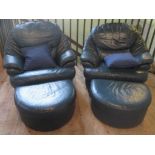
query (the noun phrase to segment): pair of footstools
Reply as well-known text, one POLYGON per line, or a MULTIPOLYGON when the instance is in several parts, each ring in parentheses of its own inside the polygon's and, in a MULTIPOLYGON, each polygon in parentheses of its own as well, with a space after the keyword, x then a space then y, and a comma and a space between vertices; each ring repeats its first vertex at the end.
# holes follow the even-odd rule
MULTIPOLYGON (((22 119, 27 126, 36 130, 40 130, 44 131, 51 130, 58 128, 62 126, 70 120, 74 111, 75 103, 75 98, 76 94, 74 86, 71 80, 64 80, 60 81, 52 82, 47 83, 34 85, 17 87, 15 91, 15 99, 16 105, 20 113, 22 119)), ((147 86, 143 84, 130 82, 125 82, 108 80, 98 79, 93 79, 90 84, 90 95, 92 99, 92 104, 91 102, 92 109, 96 117, 100 120, 112 126, 124 128, 128 127, 132 127, 140 123, 143 119, 145 115, 147 109, 151 101, 151 95, 149 90, 147 86)))

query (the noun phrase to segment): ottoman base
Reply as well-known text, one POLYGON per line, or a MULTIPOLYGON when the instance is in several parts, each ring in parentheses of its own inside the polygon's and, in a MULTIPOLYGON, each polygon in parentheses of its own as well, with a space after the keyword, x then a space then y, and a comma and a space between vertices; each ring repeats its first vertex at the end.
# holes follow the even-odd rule
POLYGON ((71 118, 73 114, 75 107, 75 90, 71 80, 61 80, 63 81, 58 81, 41 84, 28 86, 17 87, 15 91, 15 103, 18 110, 20 114, 22 120, 25 124, 27 126, 35 130, 43 131, 47 131, 56 129, 61 127, 68 122, 71 118))
POLYGON ((92 103, 91 106, 93 112, 96 117, 97 118, 104 123, 105 123, 113 127, 120 128, 131 128, 136 126, 142 122, 144 118, 145 114, 147 110, 148 109, 142 109, 138 111, 139 110, 131 111, 122 110, 107 108, 109 107, 105 107, 102 109, 95 107, 94 103, 92 103))
POLYGON ((133 127, 137 125, 143 121, 145 115, 149 105, 150 105, 151 101, 151 94, 149 89, 145 84, 132 82, 117 81, 111 80, 96 79, 91 81, 90 88, 90 94, 92 101, 91 105, 92 109, 93 112, 98 119, 114 127, 121 128, 128 128, 133 127))
POLYGON ((22 120, 26 126, 35 130, 40 131, 50 131, 60 128, 66 124, 71 119, 74 112, 75 107, 74 103, 73 105, 60 114, 47 113, 33 114, 35 113, 31 114, 29 113, 25 114, 25 110, 24 113, 19 107, 18 109, 22 120))

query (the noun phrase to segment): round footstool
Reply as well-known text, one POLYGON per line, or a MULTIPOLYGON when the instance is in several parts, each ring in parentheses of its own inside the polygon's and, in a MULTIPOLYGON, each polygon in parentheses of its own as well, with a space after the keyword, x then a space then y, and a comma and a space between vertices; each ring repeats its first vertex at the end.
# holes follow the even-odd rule
POLYGON ((15 102, 18 109, 21 117, 23 121, 27 126, 36 130, 44 131, 53 130, 62 126, 70 120, 74 111, 75 103, 75 89, 73 85, 71 80, 63 80, 61 81, 51 82, 47 83, 28 86, 17 87, 15 91, 15 102))
POLYGON ((150 105, 151 101, 151 94, 149 89, 145 84, 130 82, 119 81, 109 80, 96 79, 91 81, 90 90, 90 95, 92 99, 92 104, 91 104, 93 112, 98 119, 114 127, 123 128, 127 128, 135 126, 142 122, 148 107, 150 105))

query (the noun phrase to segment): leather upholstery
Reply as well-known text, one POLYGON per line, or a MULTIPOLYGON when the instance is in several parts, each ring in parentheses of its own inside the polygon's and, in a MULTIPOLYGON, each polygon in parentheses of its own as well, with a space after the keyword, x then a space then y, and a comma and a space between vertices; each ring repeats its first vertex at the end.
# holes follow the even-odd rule
POLYGON ((100 58, 98 52, 96 52, 96 47, 92 39, 92 37, 90 34, 84 45, 83 50, 81 56, 81 61, 83 66, 86 67, 96 67, 98 66, 100 62, 100 58))
POLYGON ((67 66, 69 65, 67 64, 74 63, 75 66, 76 60, 76 56, 72 50, 68 50, 66 51, 60 56, 58 61, 59 65, 63 67, 64 65, 64 67, 67 66))
POLYGON ((144 53, 134 56, 139 59, 140 59, 141 63, 141 65, 150 64, 154 63, 153 62, 153 60, 151 56, 148 52, 144 52, 144 53))
POLYGON ((150 105, 151 98, 151 94, 149 89, 146 85, 139 83, 132 82, 128 82, 109 80, 95 79, 91 81, 91 92, 93 99, 95 99, 97 102, 97 106, 102 106, 102 104, 106 104, 105 105, 110 107, 111 106, 117 108, 115 109, 128 110, 133 110, 140 109, 144 107, 148 107, 149 103, 150 105))
POLYGON ((93 29, 85 43, 82 53, 81 58, 82 65, 84 66, 84 74, 87 88, 91 98, 91 104, 92 110, 97 118, 102 121, 114 127, 123 128, 127 128, 135 126, 142 122, 146 113, 147 109, 151 102, 151 94, 148 87, 144 83, 147 79, 148 75, 148 71, 153 60, 147 48, 146 47, 142 38, 133 28, 125 24, 116 23, 114 24, 107 24, 99 26, 93 29), (107 67, 104 61, 104 57, 107 55, 128 50, 129 49, 132 55, 141 61, 139 66, 128 69, 112 69, 107 67))
POLYGON ((75 71, 74 67, 76 63, 76 55, 71 49, 70 43, 65 35, 61 31, 59 27, 55 24, 48 22, 35 21, 37 22, 29 22, 22 24, 17 25, 11 32, 6 42, 4 52, 4 67, 7 71, 10 76, 11 83, 15 90, 15 102, 18 109, 21 117, 23 121, 27 126, 36 130, 44 131, 53 130, 62 126, 70 120, 74 111, 75 103, 75 89, 72 80, 75 75, 75 71), (47 44, 50 51, 50 55, 56 63, 56 66, 45 69, 30 70, 26 71, 24 69, 25 59, 21 52, 21 48, 34 46, 43 44, 47 44))
MULTIPOLYGON (((61 31, 58 25, 48 22, 34 21, 36 22, 29 22, 22 24, 18 24, 11 32, 6 42, 4 50, 4 68, 6 68, 12 82, 10 83, 17 83, 12 81, 14 80, 12 79, 18 79, 14 77, 19 77, 23 76, 24 69, 23 68, 25 61, 25 59, 20 49, 24 47, 30 46, 34 46, 46 43, 49 45, 50 53, 51 51, 51 56, 57 64, 56 69, 53 71, 61 74, 61 76, 57 76, 58 80, 63 78, 66 79, 67 72, 63 77, 63 74, 64 70, 66 71, 63 67, 67 67, 68 72, 72 72, 73 74, 73 67, 75 66, 76 62, 76 53, 71 50, 70 43, 67 38, 61 31), (14 76, 18 74, 22 74, 22 75, 14 76), (62 67, 62 71, 61 70, 62 67)), ((29 70, 31 71, 25 74, 30 78, 32 74, 33 71, 29 70), (29 76, 27 75, 30 74, 29 76)), ((40 72, 37 74, 38 78, 42 79, 42 73, 40 72), (41 73, 40 75, 38 74, 41 73)), ((26 79, 25 83, 30 83, 26 79)), ((23 80, 21 84, 24 84, 23 80)), ((56 80, 56 78, 53 79, 56 80)), ((35 70, 34 73, 35 75, 35 70)))
POLYGON ((117 75, 122 74, 118 76, 123 78, 120 79, 122 80, 128 80, 134 81, 134 79, 129 77, 134 77, 132 76, 133 72, 128 73, 128 76, 125 71, 124 75, 123 76, 122 69, 118 69, 115 71, 113 70, 109 72, 108 70, 108 76, 97 76, 102 74, 101 73, 101 69, 107 75, 107 69, 105 69, 104 61, 104 57, 108 54, 119 52, 124 49, 128 49, 129 48, 132 55, 141 60, 141 63, 138 68, 134 68, 133 70, 141 70, 146 71, 144 76, 142 76, 138 77, 138 81, 135 77, 135 82, 139 81, 142 82, 146 81, 147 77, 147 72, 150 67, 150 65, 153 61, 153 60, 144 43, 141 36, 131 27, 125 24, 119 24, 113 23, 115 24, 107 24, 99 26, 93 29, 85 43, 81 57, 81 61, 85 69, 85 74, 87 78, 91 78, 91 77, 95 70, 95 72, 96 76, 93 78, 105 78, 105 79, 109 78, 114 77, 113 72, 114 71, 115 73, 118 72, 116 76, 116 79, 120 80, 117 75), (89 70, 89 76, 87 73, 89 70), (129 78, 127 79, 127 75, 129 78), (92 70, 92 74, 91 73, 92 70))
POLYGON ((151 102, 151 94, 149 88, 144 84, 132 82, 126 82, 122 81, 110 80, 95 79, 91 81, 91 86, 90 92, 92 100, 92 109, 96 117, 103 122, 104 122, 114 127, 121 128, 128 128, 133 127, 137 125, 143 121, 144 117, 149 106, 151 102))
POLYGON ((27 71, 23 73, 12 76, 10 78, 12 86, 16 87, 19 86, 23 86, 27 85, 38 84, 48 82, 62 80, 68 79, 72 80, 75 75, 75 69, 73 68, 60 68, 60 67, 58 68, 48 69, 32 71, 27 71))
POLYGON ((145 82, 147 79, 147 75, 148 77, 147 71, 138 70, 134 69, 110 69, 106 66, 103 64, 102 63, 99 67, 95 68, 85 68, 84 70, 84 74, 87 79, 101 79, 118 80, 124 81, 141 82, 145 82))
POLYGON ((23 66, 24 66, 22 59, 23 58, 17 57, 19 56, 5 55, 4 60, 4 67, 7 68, 13 68, 19 70, 23 70, 23 66))
POLYGON ((57 24, 52 24, 49 22, 28 22, 26 23, 16 25, 16 27, 12 30, 12 34, 15 41, 20 48, 25 47, 29 47, 38 45, 43 44, 49 42, 52 47, 53 47, 57 46, 60 40, 61 36, 61 31, 57 24))
POLYGON ((16 88, 15 97, 15 99, 16 105, 20 113, 22 119, 27 126, 36 130, 46 131, 51 130, 53 130, 60 127, 69 121, 74 111, 75 105, 75 101, 74 103, 76 92, 75 94, 75 89, 71 80, 63 80, 61 81, 49 82, 42 84, 33 85, 27 86, 21 86, 16 88))
POLYGON ((96 27, 93 31, 92 34, 92 38, 94 42, 97 46, 98 47, 106 49, 118 50, 123 49, 130 48, 133 44, 135 41, 137 36, 135 31, 132 30, 132 28, 125 24, 116 24, 111 23, 109 24, 105 24, 101 26, 96 27))

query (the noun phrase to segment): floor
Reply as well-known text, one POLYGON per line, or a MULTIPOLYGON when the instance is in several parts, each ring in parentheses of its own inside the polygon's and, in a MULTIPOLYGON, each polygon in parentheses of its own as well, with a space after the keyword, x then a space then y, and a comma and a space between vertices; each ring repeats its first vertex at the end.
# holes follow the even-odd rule
MULTIPOLYGON (((155 75, 151 74, 149 74, 149 78, 147 82, 146 82, 149 87, 150 87, 152 94, 153 98, 152 99, 152 103, 149 108, 146 115, 144 120, 141 124, 136 127, 129 129, 120 129, 114 128, 102 123, 98 120, 96 119, 91 110, 90 105, 90 99, 87 91, 85 86, 84 79, 82 72, 82 67, 80 66, 76 67, 76 76, 74 80, 74 82, 76 89, 77 93, 76 104, 76 108, 73 116, 71 120, 63 127, 54 131, 46 132, 38 132, 26 127, 21 120, 15 106, 14 101, 14 90, 11 86, 9 82, 9 79, 6 73, 3 69, 1 63, 0 65, 0 134, 29 134, 33 135, 44 134, 76 134, 80 135, 87 134, 91 135, 98 134, 155 134, 155 75)), ((0 59, 0 63, 2 62, 0 59)))

